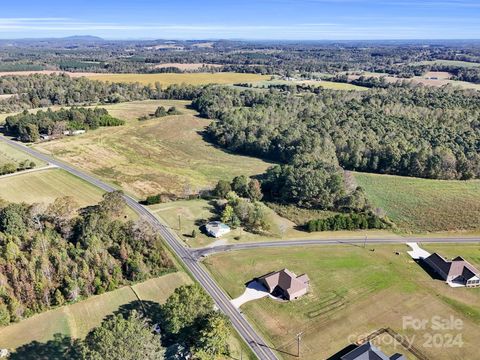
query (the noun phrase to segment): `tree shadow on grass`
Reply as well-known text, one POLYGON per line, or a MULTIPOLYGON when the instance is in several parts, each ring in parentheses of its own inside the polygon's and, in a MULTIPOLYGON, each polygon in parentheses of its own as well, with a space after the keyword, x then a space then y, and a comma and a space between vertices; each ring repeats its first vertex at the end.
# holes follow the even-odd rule
POLYGON ((141 314, 152 324, 161 323, 162 318, 161 305, 157 302, 145 300, 137 300, 131 302, 127 304, 122 305, 114 312, 114 316, 119 314, 126 318, 128 317, 130 313, 134 310, 141 314))
POLYGON ((53 360, 74 359, 72 360, 80 359, 80 343, 65 335, 58 333, 54 335, 54 339, 50 340, 45 343, 42 343, 35 341, 17 348, 8 358, 12 360, 53 360))

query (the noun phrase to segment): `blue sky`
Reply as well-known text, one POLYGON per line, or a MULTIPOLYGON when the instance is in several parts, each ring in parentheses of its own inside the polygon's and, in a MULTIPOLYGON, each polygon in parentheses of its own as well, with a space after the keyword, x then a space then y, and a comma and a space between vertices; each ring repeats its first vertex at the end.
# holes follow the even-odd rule
POLYGON ((480 39, 480 0, 243 0, 237 1, 221 0, 144 0, 128 1, 116 0, 48 1, 24 0, 2 2, 0 13, 0 38, 43 37, 57 37, 81 34, 96 35, 111 39, 157 38, 172 39, 228 39, 241 38, 245 39, 332 40, 363 39, 480 39))

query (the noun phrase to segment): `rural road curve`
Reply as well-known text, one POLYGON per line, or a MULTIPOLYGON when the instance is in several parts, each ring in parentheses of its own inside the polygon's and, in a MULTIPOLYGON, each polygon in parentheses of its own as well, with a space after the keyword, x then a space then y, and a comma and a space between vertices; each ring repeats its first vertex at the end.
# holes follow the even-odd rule
MULTIPOLYGON (((124 197, 128 205, 143 218, 151 224, 153 228, 157 230, 171 249, 183 263, 193 276, 209 294, 214 300, 219 309, 229 317, 234 327, 247 343, 251 349, 260 360, 279 360, 274 352, 254 330, 238 309, 233 306, 229 298, 210 276, 210 275, 196 259, 191 256, 191 251, 183 246, 182 242, 174 232, 165 226, 147 209, 130 196, 126 195, 124 197)), ((6 138, 0 135, 0 140, 30 155, 60 168, 108 192, 119 190, 97 179, 69 165, 64 163, 24 145, 6 138)))
MULTIPOLYGON (((220 252, 248 249, 304 246, 317 245, 338 245, 347 244, 351 245, 376 244, 404 244, 408 242, 439 243, 443 242, 458 243, 471 243, 480 242, 480 238, 423 238, 407 237, 395 239, 369 239, 365 240, 359 239, 315 240, 290 240, 254 243, 248 243, 216 246, 208 248, 192 249, 184 247, 183 242, 174 231, 163 225, 156 216, 130 196, 126 195, 124 197, 128 205, 143 218, 151 224, 153 228, 157 230, 171 249, 183 263, 195 278, 212 297, 220 310, 229 317, 233 325, 259 359, 264 360, 278 359, 274 352, 255 331, 237 308, 233 306, 229 298, 197 260, 201 257, 220 252)), ((118 190, 108 184, 69 165, 24 145, 1 136, 0 140, 32 156, 54 165, 108 192, 118 190)))

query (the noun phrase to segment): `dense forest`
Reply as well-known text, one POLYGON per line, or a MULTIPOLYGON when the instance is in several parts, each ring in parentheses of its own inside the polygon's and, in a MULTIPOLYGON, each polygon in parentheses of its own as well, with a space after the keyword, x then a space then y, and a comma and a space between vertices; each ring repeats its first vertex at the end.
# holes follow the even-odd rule
POLYGON ((54 105, 64 105, 110 103, 147 99, 153 97, 153 89, 136 83, 132 84, 125 84, 109 83, 89 80, 85 78, 72 78, 66 75, 42 75, 41 74, 26 76, 8 76, 0 77, 0 94, 14 94, 16 95, 0 102, 0 112, 12 112, 31 108, 46 107, 54 105))
POLYGON ((257 41, 164 41, 160 40, 140 41, 108 41, 97 38, 93 39, 57 39, 0 41, 0 71, 43 70, 54 70, 79 72, 122 73, 182 72, 187 71, 232 71, 287 75, 296 73, 307 76, 323 73, 333 74, 343 71, 372 71, 388 73, 404 77, 409 77, 426 72, 428 67, 417 67, 418 62, 433 60, 457 60, 469 62, 480 62, 480 47, 478 41, 405 41, 401 42, 349 41, 328 42, 317 41, 279 42, 257 41), (194 70, 185 70, 171 64, 199 63, 216 65, 194 70), (162 63, 167 67, 159 67, 162 63))
POLYGON ((21 141, 28 142, 34 142, 39 140, 41 134, 55 136, 62 136, 76 130, 82 130, 97 129, 98 127, 117 126, 123 125, 124 121, 111 116, 106 109, 99 108, 91 109, 78 107, 74 107, 69 109, 63 109, 56 111, 49 109, 46 111, 39 111, 34 114, 27 111, 17 115, 8 116, 5 120, 4 128, 6 133, 17 138, 21 141))
POLYGON ((11 203, 2 203, 0 211, 0 325, 5 325, 53 307, 76 301, 89 296, 113 290, 124 285, 144 280, 174 270, 174 265, 168 256, 158 235, 144 222, 124 221, 126 205, 120 192, 106 193, 99 204, 78 210, 74 200, 68 197, 60 198, 50 205, 37 204, 31 205, 11 203))
POLYGON ((113 83, 91 80, 83 77, 73 78, 65 74, 57 75, 34 74, 27 76, 0 76, 0 95, 7 94, 15 95, 0 101, 0 113, 5 113, 19 111, 27 109, 57 105, 71 106, 76 105, 91 105, 150 99, 168 99, 168 98, 189 100, 198 95, 202 89, 189 85, 172 85, 164 89, 158 82, 150 86, 145 86, 138 83, 113 83))
POLYGON ((203 116, 217 120, 208 127, 208 136, 216 143, 230 150, 271 159, 280 163, 265 174, 263 181, 264 193, 288 202, 320 208, 336 208, 343 198, 344 189, 341 169, 440 179, 470 179, 480 177, 480 93, 473 91, 463 91, 450 88, 435 88, 405 84, 384 88, 377 88, 364 92, 344 92, 321 90, 316 94, 304 93, 300 96, 292 93, 272 90, 267 92, 216 87, 207 88, 192 104, 203 116))

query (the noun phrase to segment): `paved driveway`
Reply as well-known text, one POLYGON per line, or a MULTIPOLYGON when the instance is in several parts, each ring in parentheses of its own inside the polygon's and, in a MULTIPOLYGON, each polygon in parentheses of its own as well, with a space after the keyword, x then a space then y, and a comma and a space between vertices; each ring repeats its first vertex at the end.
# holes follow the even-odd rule
POLYGON ((419 247, 419 245, 415 242, 407 243, 406 243, 408 246, 412 248, 412 250, 407 252, 414 260, 424 259, 430 256, 431 254, 425 250, 419 247))
POLYGON ((238 308, 245 303, 251 301, 263 298, 269 296, 275 298, 270 295, 266 289, 260 282, 256 281, 251 281, 247 286, 244 293, 236 299, 231 300, 231 303, 237 308, 238 308))

